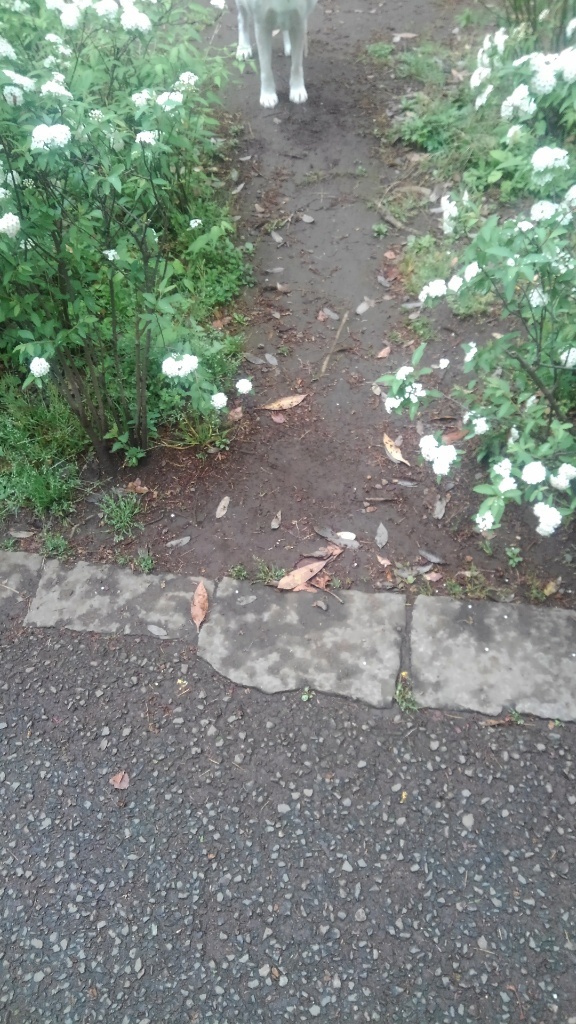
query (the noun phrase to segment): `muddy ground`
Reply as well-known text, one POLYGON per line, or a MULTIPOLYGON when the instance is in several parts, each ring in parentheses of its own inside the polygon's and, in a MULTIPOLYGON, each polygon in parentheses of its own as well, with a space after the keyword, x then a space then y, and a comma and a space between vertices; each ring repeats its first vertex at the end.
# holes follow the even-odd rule
MULTIPOLYGON (((244 128, 232 169, 241 174, 229 188, 245 185, 234 201, 241 240, 255 243, 255 286, 241 298, 248 358, 241 369, 255 382, 229 450, 199 461, 192 452, 158 448, 138 470, 122 471, 118 485, 138 477, 151 492, 143 497, 143 529, 134 540, 116 546, 98 519, 98 506, 88 501, 68 535, 77 554, 90 559, 130 558, 140 549, 149 549, 157 568, 219 576, 242 564, 252 576, 257 560, 288 569, 320 543, 314 528, 353 532, 360 543, 359 551, 345 550, 332 566, 333 585, 459 594, 503 600, 546 600, 548 604, 569 606, 574 603, 576 546, 573 531, 562 530, 547 541, 536 536, 533 514, 509 511, 488 555, 470 521, 480 502, 471 489, 483 476, 470 441, 461 467, 440 489, 418 453, 419 432, 458 430, 458 408, 447 400, 423 412, 420 424, 388 415, 372 386, 378 376, 408 362, 419 339, 414 331, 410 296, 398 268, 409 233, 440 233, 438 214, 432 213, 445 183, 435 183, 415 154, 380 140, 381 131, 400 110, 403 94, 414 85, 364 61, 366 44, 379 40, 391 43, 397 33, 418 33, 416 40, 397 40, 398 47, 413 45, 432 37, 451 47, 457 4, 440 0, 406 0, 376 4, 360 13, 356 0, 341 0, 339 6, 321 5, 311 19, 306 75, 310 102, 298 107, 287 99, 288 66, 278 39, 275 66, 280 103, 273 111, 260 109, 258 79, 250 67, 227 91, 226 109, 244 128), (436 188, 436 194, 402 230, 391 227, 384 238, 375 237, 371 227, 380 219, 372 204, 385 194, 400 194, 406 189, 436 188), (278 417, 257 407, 289 395, 306 395, 300 405, 278 417), (410 466, 390 463, 382 443, 384 431, 399 442, 410 466), (507 546, 519 547, 524 561, 512 570, 504 553, 507 546), (385 525, 390 539, 380 551, 374 540, 380 522, 385 525), (216 520, 215 510, 224 496, 231 498, 226 516, 216 520), (446 500, 442 519, 433 518, 439 497, 446 500), (184 547, 166 547, 171 540, 190 536, 184 547), (365 297, 373 303, 363 315, 355 312, 365 297), (433 553, 444 564, 432 563, 418 549, 433 553), (282 521, 277 531, 270 524, 279 511, 282 521), (391 351, 385 360, 376 357, 390 343, 391 351), (431 579, 417 573, 427 564, 431 579)), ((449 370, 430 379, 448 393, 465 342, 498 330, 498 319, 477 324, 439 309, 432 314, 436 331, 425 356, 428 365, 443 356, 452 359, 449 370)), ((236 17, 231 9, 224 13, 215 41, 220 46, 234 43, 236 17)))

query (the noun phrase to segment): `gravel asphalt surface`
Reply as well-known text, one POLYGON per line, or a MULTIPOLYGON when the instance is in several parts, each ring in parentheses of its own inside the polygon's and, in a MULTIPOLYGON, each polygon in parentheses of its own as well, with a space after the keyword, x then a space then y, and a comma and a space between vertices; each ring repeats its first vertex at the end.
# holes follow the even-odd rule
POLYGON ((379 711, 323 694, 303 703, 300 693, 270 696, 232 686, 213 674, 183 643, 14 628, 0 642, 1 955, 0 964, 0 1019, 3 1024, 170 1024, 287 1021, 467 1022, 576 1023, 575 811, 574 727, 528 719, 523 725, 490 725, 476 715, 379 711), (117 791, 108 780, 122 771, 129 774, 129 788, 117 791))

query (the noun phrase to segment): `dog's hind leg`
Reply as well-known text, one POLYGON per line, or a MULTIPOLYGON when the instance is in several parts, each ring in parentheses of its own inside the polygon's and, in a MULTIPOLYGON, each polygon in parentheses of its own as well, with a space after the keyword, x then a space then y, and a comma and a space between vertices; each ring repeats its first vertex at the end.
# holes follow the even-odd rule
POLYGON ((290 26, 291 58, 290 91, 290 100, 295 103, 304 103, 307 99, 307 94, 304 82, 303 67, 303 59, 306 40, 306 19, 301 17, 295 17, 290 26))
POLYGON ((277 105, 278 99, 272 69, 272 32, 268 26, 256 20, 255 29, 260 68, 261 89, 260 96, 260 104, 264 107, 271 108, 277 105))
POLYGON ((288 57, 291 55, 291 48, 290 35, 288 31, 283 31, 283 39, 284 55, 288 57))
POLYGON ((237 4, 238 20, 238 42, 236 56, 238 60, 245 60, 252 57, 252 50, 249 31, 249 18, 247 10, 239 1, 237 4))

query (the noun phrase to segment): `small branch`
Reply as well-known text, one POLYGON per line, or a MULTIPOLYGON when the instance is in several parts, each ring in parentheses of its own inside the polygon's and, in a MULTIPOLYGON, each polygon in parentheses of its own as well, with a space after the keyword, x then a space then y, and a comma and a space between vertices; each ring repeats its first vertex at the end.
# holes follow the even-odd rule
POLYGON ((537 374, 530 365, 518 351, 517 349, 511 348, 509 353, 516 358, 525 371, 549 402, 551 408, 560 420, 564 420, 565 418, 552 393, 543 383, 537 374))

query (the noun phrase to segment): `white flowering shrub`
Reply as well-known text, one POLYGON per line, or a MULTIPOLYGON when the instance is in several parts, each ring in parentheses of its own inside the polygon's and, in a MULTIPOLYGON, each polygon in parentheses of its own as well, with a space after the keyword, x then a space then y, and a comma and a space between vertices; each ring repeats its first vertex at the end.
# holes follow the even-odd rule
POLYGON ((51 380, 83 424, 100 458, 107 458, 106 436, 135 455, 148 449, 150 428, 158 420, 158 395, 170 385, 160 367, 169 358, 198 376, 199 386, 189 392, 200 413, 212 411, 211 395, 217 393, 219 381, 197 362, 199 353, 191 349, 192 318, 228 301, 243 281, 243 255, 230 241, 231 224, 223 214, 218 168, 220 150, 213 110, 224 69, 220 60, 201 52, 199 30, 207 11, 187 4, 184 34, 181 9, 166 0, 145 2, 140 10, 131 0, 9 0, 3 5, 0 32, 0 261, 3 285, 0 297, 2 358, 30 368, 26 384, 51 380))
MULTIPOLYGON (((464 254, 461 268, 447 281, 435 279, 420 292, 420 302, 466 294, 493 295, 501 302, 503 317, 512 328, 505 333, 495 333, 482 347, 471 341, 464 348, 462 369, 471 375, 470 384, 455 393, 464 409, 463 421, 468 427, 468 438, 480 437, 479 457, 488 463, 489 481, 474 488, 484 498, 475 518, 480 531, 498 527, 509 501, 530 503, 537 518, 537 533, 549 537, 562 521, 576 512, 576 439, 573 427, 576 407, 576 322, 574 318, 574 297, 576 293, 576 258, 572 256, 576 205, 576 187, 571 187, 560 202, 540 201, 532 205, 529 215, 500 221, 495 215, 487 219, 464 254)), ((387 412, 408 410, 413 419, 421 402, 438 397, 440 391, 422 387, 418 379, 447 365, 444 359, 433 368, 419 367, 424 348, 420 345, 411 366, 380 379, 389 388, 385 403, 387 412)), ((445 475, 458 458, 430 435, 421 439, 421 453, 438 475, 445 475)))

